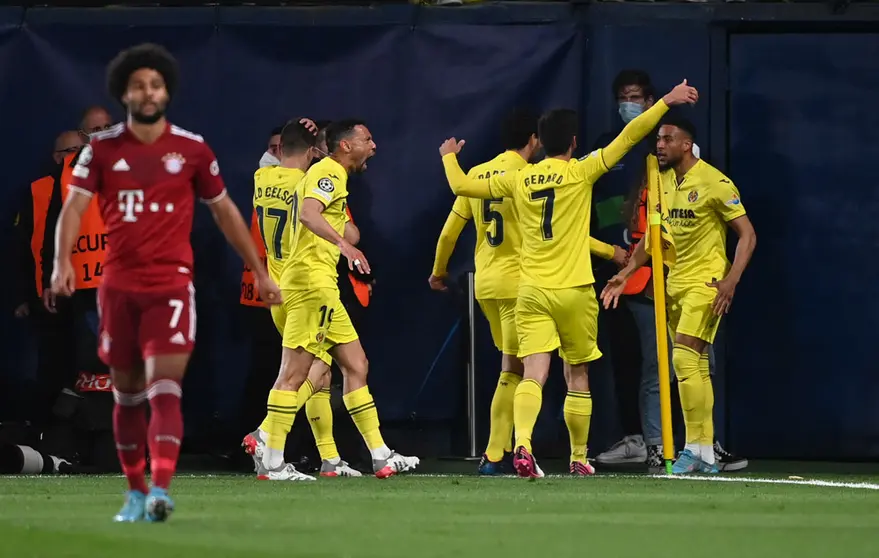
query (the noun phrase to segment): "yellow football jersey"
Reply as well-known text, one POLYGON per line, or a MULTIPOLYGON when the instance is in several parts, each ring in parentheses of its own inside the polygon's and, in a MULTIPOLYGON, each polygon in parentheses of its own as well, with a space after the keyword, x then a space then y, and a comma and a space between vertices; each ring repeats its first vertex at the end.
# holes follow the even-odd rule
MULTIPOLYGON (((458 196, 455 201, 452 211, 466 220, 473 219, 476 230, 475 263, 475 294, 477 299, 501 299, 516 298, 519 278, 519 252, 522 240, 513 205, 513 200, 508 198, 499 198, 483 200, 458 196)), ((522 168, 528 163, 515 151, 507 151, 487 162, 473 167, 467 176, 476 179, 487 179, 492 176, 514 171, 522 168)))
POLYGON ((592 189, 595 181, 608 170, 604 163, 601 149, 582 160, 565 161, 551 158, 532 165, 528 165, 514 173, 492 176, 489 183, 491 197, 509 197, 513 199, 522 237, 520 284, 555 289, 584 286, 594 283, 590 254, 589 226, 592 189))
POLYGON ((731 180, 718 170, 700 159, 685 175, 679 184, 673 169, 661 173, 661 184, 667 205, 663 210, 662 218, 670 232, 674 241, 676 257, 667 280, 669 289, 673 291, 692 284, 700 284, 724 278, 730 266, 726 253, 727 222, 746 214, 737 189, 731 180))
MULTIPOLYGON (((309 290, 317 288, 337 288, 337 266, 341 253, 337 246, 321 238, 304 226, 300 226, 296 249, 288 263, 284 268, 280 285, 282 289, 301 290, 309 290)), ((301 190, 303 201, 310 198, 320 201, 325 207, 322 215, 340 236, 344 235, 345 224, 350 220, 346 212, 348 172, 338 163, 330 157, 326 157, 309 168, 302 182, 301 190)))
POLYGON ((297 230, 299 223, 299 211, 301 199, 300 184, 305 174, 302 170, 274 166, 258 169, 254 175, 254 186, 253 205, 257 215, 259 229, 266 249, 267 265, 270 277, 277 283, 280 279, 284 264, 296 246, 297 230))

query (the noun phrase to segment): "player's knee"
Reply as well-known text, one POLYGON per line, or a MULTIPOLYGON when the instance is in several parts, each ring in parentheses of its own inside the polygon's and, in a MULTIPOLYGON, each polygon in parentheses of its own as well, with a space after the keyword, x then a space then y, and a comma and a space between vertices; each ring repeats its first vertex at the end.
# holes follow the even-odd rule
POLYGON ((304 359, 302 354, 289 354, 285 348, 278 376, 273 389, 287 391, 297 391, 308 376, 310 368, 308 362, 304 359))
POLYGON ((514 355, 504 353, 502 359, 502 367, 503 371, 511 373, 521 377, 524 373, 524 366, 521 360, 514 355))
POLYGON ((696 364, 698 365, 698 353, 687 347, 677 346, 673 348, 672 359, 672 363, 674 368, 674 372, 679 381, 684 381, 699 376, 699 367, 693 365, 693 356, 696 355, 696 364))
POLYGON ((347 363, 347 364, 342 370, 344 376, 351 378, 355 378, 366 379, 368 372, 368 360, 364 354, 347 363))
POLYGON ((284 391, 297 391, 303 383, 303 379, 296 380, 295 375, 287 375, 281 374, 277 379, 272 389, 284 391))
POLYGON ((133 367, 130 369, 123 370, 117 369, 111 369, 111 378, 114 388, 123 393, 139 393, 145 391, 146 387, 146 379, 142 368, 133 367))

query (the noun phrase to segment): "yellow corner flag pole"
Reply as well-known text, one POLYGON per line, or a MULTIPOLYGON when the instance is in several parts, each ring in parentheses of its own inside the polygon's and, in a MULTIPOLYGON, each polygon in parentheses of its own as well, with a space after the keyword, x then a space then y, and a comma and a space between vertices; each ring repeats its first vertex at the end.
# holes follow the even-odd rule
POLYGON ((671 416, 670 385, 666 305, 665 280, 662 249, 661 226, 661 213, 657 212, 657 200, 661 200, 658 162, 655 156, 650 155, 647 160, 648 192, 648 220, 651 251, 655 315, 657 355, 661 414, 663 453, 667 474, 671 475, 674 456, 674 447, 671 416))

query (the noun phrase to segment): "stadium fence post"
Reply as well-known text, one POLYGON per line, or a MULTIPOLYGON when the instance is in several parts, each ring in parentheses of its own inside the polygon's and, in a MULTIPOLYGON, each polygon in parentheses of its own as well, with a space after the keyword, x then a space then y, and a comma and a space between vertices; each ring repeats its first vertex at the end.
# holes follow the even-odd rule
POLYGON ((476 326, 475 313, 475 272, 468 272, 468 312, 469 334, 469 345, 467 373, 467 404, 468 426, 469 448, 469 458, 477 458, 476 415, 476 354, 475 331, 476 326))

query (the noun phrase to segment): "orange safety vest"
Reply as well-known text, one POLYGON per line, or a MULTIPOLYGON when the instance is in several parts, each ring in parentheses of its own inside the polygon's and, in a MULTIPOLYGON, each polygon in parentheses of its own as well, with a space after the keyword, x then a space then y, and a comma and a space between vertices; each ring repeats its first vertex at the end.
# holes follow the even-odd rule
MULTIPOLYGON (((642 192, 638 209, 637 230, 631 231, 631 235, 632 241, 628 248, 628 252, 630 257, 641 238, 646 234, 647 228, 647 190, 645 187, 642 192)), ((623 291, 623 295, 635 295, 641 293, 645 288, 651 277, 651 268, 648 264, 638 269, 629 279, 623 291)))
MULTIPOLYGON (((369 285, 356 277, 353 273, 349 272, 348 276, 353 288, 356 297, 363 307, 368 307, 370 299, 369 285)), ((346 205, 346 212, 352 224, 354 221, 350 211, 350 207, 346 205)))
MULTIPOLYGON (((260 297, 253 272, 245 262, 242 275, 240 302, 243 305, 258 307, 268 307, 260 297)), ((264 244, 259 227, 257 215, 254 209, 250 228, 252 239, 257 248, 263 266, 267 266, 267 258, 264 244)))
MULTIPOLYGON (((103 269, 108 245, 106 228, 102 219, 98 203, 98 196, 94 196, 82 216, 79 235, 74 246, 71 261, 76 274, 75 289, 80 290, 99 288, 102 282, 103 269)), ((70 154, 64 160, 60 186, 62 195, 62 203, 66 200, 69 192, 68 185, 72 183, 73 161, 79 154, 70 154)))
POLYGON ((45 176, 31 183, 31 190, 33 202, 33 229, 31 239, 31 248, 35 269, 35 279, 38 296, 42 297, 43 290, 42 277, 42 253, 47 217, 55 179, 51 176, 45 176))

